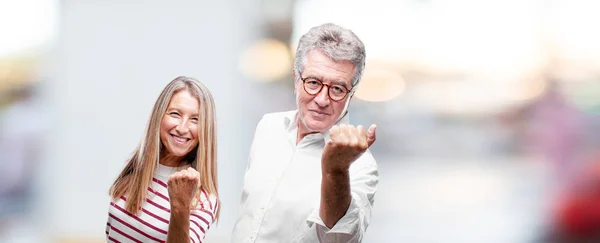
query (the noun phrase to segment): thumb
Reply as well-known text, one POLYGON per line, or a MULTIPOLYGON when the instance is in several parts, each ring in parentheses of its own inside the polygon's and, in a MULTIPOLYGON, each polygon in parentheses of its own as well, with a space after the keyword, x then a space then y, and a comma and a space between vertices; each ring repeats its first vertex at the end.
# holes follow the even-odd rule
POLYGON ((375 142, 376 138, 376 127, 378 127, 374 124, 370 126, 367 132, 367 142, 369 147, 375 142))

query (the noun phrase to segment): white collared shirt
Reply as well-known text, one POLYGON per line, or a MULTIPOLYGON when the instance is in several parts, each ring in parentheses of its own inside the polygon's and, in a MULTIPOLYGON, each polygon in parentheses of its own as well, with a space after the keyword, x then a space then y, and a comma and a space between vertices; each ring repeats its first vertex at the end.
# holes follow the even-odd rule
MULTIPOLYGON (((360 242, 369 224, 378 182, 378 174, 376 162, 368 150, 350 166, 351 203, 346 213, 331 229, 327 228, 320 218, 319 211, 321 192, 321 155, 325 142, 329 140, 328 133, 307 135, 297 145, 297 110, 285 112, 267 114, 263 117, 256 128, 245 176, 240 207, 240 214, 233 230, 232 242, 360 242)), ((348 123, 347 115, 337 124, 348 123)))

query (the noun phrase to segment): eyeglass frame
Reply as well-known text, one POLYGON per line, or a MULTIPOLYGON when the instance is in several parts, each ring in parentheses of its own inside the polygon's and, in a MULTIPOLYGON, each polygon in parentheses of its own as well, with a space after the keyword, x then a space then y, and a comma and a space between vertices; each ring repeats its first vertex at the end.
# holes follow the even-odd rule
POLYGON ((312 77, 309 76, 304 78, 300 77, 300 79, 303 83, 303 86, 302 84, 304 90, 307 94, 315 96, 319 94, 323 89, 323 87, 327 86, 327 92, 328 98, 334 101, 338 102, 343 100, 347 97, 349 93, 353 92, 354 88, 354 85, 350 88, 344 87, 346 86, 340 85, 340 86, 347 90, 346 91, 343 97, 338 100, 332 98, 331 93, 330 84, 325 84, 323 81, 316 78, 312 77), (320 83, 321 85, 320 89, 312 95, 307 89, 306 86, 306 80, 309 80, 307 79, 312 79, 320 83))

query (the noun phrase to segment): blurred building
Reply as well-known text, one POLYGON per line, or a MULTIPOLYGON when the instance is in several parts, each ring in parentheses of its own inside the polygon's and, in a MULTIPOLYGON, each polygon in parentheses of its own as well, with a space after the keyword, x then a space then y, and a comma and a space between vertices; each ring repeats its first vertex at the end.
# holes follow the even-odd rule
MULTIPOLYGON (((163 85, 178 75, 193 76, 206 84, 216 99, 219 128, 219 179, 223 206, 221 221, 208 232, 207 242, 228 242, 237 214, 244 171, 255 126, 264 113, 295 109, 291 71, 297 39, 313 26, 329 21, 351 29, 366 43, 367 68, 349 111, 352 124, 378 124, 378 139, 371 149, 379 165, 381 178, 372 220, 364 242, 537 242, 554 230, 557 223, 553 207, 570 186, 558 187, 557 178, 576 179, 600 147, 600 36, 592 29, 600 20, 597 1, 537 0, 480 1, 470 0, 434 1, 429 0, 373 1, 300 0, 204 1, 106 1, 0 0, 0 116, 3 122, 0 146, 0 190, 29 191, 16 199, 23 208, 1 207, 2 216, 13 210, 11 218, 21 222, 31 219, 31 227, 4 228, 3 235, 31 235, 38 238, 1 238, 0 242, 103 242, 109 187, 139 140, 153 104, 163 85), (40 160, 33 164, 13 162, 16 154, 31 155, 37 152, 18 152, 12 139, 24 141, 20 148, 37 149, 31 139, 41 138, 40 160), (34 106, 17 98, 15 91, 35 83, 34 106), (31 180, 32 165, 37 171, 31 180)), ((2 194, 2 206, 16 194, 2 194)))

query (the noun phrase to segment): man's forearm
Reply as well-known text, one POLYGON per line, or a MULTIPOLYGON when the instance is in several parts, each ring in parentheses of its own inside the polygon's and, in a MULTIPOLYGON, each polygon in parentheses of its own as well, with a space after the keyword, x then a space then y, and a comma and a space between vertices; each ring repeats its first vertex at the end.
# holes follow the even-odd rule
POLYGON ((190 243, 189 236, 189 227, 190 223, 189 216, 189 210, 181 209, 183 210, 171 209, 171 213, 166 243, 190 243))
POLYGON ((349 175, 348 171, 330 172, 326 172, 324 171, 322 175, 321 194, 320 208, 319 215, 328 228, 332 228, 345 214, 351 202, 351 192, 350 188, 349 175))

